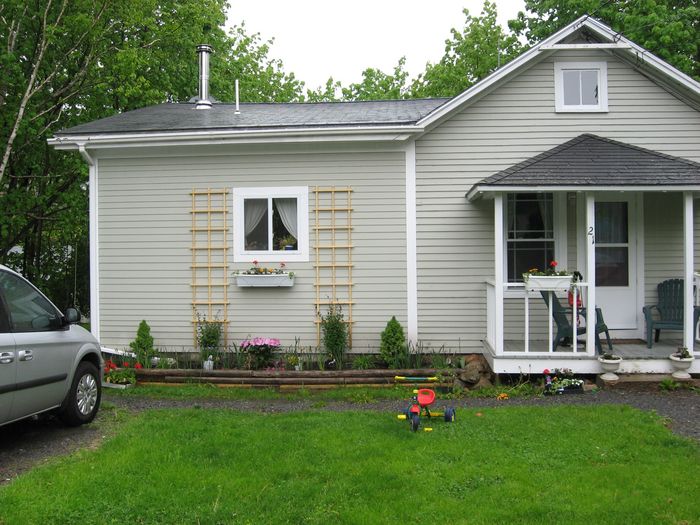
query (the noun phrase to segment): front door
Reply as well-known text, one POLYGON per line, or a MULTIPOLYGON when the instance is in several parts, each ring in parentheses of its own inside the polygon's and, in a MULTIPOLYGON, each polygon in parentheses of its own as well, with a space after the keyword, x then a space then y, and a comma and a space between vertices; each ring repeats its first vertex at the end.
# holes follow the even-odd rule
POLYGON ((638 266, 637 249, 638 243, 637 200, 633 195, 613 195, 597 196, 595 206, 595 227, 596 303, 602 310, 605 321, 609 329, 629 331, 615 334, 619 337, 638 337, 638 266))

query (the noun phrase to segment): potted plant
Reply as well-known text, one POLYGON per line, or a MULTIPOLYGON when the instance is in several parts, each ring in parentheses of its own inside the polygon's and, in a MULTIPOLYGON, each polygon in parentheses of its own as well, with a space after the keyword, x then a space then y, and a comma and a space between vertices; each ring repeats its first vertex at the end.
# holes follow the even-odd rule
POLYGON ((558 262, 553 260, 549 264, 549 268, 543 271, 537 268, 533 268, 522 274, 526 290, 530 291, 535 290, 549 291, 568 290, 572 284, 573 275, 569 272, 565 270, 557 270, 558 262))
POLYGON ((294 250, 297 243, 297 239, 293 235, 289 234, 289 235, 283 237, 279 239, 278 244, 280 250, 285 250, 287 251, 294 250))
POLYGON ((674 370, 671 377, 678 379, 687 380, 691 378, 690 374, 687 371, 691 366, 694 360, 694 356, 689 351, 687 347, 679 346, 677 351, 669 356, 674 370))
POLYGON ((278 268, 260 266, 257 260, 253 260, 253 267, 246 270, 236 270, 232 274, 236 281, 238 287, 291 287, 294 283, 294 272, 286 271, 286 266, 283 261, 278 268))
POLYGON ((544 369, 545 381, 544 395, 551 395, 572 394, 583 393, 583 380, 574 378, 573 371, 567 368, 555 369, 553 372, 548 369, 544 369))
POLYGON ((622 361, 622 357, 612 353, 605 353, 597 358, 604 372, 600 377, 605 381, 617 381, 619 378, 616 373, 618 370, 622 361))

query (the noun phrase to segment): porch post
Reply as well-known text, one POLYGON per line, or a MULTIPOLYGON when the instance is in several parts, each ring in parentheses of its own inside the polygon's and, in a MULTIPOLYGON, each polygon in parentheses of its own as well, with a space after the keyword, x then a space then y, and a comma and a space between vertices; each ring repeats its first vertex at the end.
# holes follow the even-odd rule
POLYGON ((595 268, 595 200, 593 192, 587 192, 585 197, 586 201, 586 262, 587 282, 588 282, 586 303, 587 307, 586 328, 586 353, 591 356, 595 355, 595 327, 596 323, 595 298, 596 283, 595 268))
POLYGON ((692 354, 694 346, 694 331, 695 327, 693 326, 694 314, 693 286, 694 284, 694 253, 693 194, 690 192, 683 192, 684 208, 684 319, 683 342, 684 345, 692 354))
POLYGON ((494 324, 495 332, 494 337, 495 351, 497 355, 503 353, 504 343, 504 323, 503 319, 504 303, 504 239, 503 206, 503 194, 497 193, 494 198, 494 240, 495 244, 494 249, 495 256, 494 265, 495 293, 495 301, 494 324))

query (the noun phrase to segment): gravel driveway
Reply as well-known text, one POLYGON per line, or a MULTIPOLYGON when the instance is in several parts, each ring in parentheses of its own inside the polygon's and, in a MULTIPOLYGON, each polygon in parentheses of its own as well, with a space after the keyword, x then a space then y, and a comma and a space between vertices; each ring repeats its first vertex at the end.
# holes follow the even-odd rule
MULTIPOLYGON (((107 419, 113 416, 113 411, 106 410, 100 412, 95 424, 74 428, 66 427, 52 416, 17 423, 0 428, 0 486, 20 474, 53 458, 71 453, 81 448, 98 447, 110 430, 107 419)), ((482 408, 512 406, 544 406, 570 404, 580 405, 623 404, 644 410, 652 410, 668 420, 671 430, 676 433, 700 441, 700 394, 692 391, 658 392, 658 384, 640 383, 576 395, 527 398, 515 398, 505 401, 493 399, 466 399, 451 403, 458 408, 482 408)), ((274 413, 313 409, 332 410, 357 410, 402 411, 407 402, 398 400, 379 401, 363 404, 344 402, 325 402, 321 404, 313 400, 203 400, 199 401, 164 399, 113 397, 106 394, 106 400, 116 406, 133 411, 163 408, 227 408, 239 411, 257 411, 274 413)))

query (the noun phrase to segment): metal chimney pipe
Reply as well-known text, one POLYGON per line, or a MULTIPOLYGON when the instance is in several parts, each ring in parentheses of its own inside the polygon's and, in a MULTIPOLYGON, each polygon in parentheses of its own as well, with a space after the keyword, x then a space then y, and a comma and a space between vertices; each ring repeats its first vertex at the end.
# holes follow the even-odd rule
POLYGON ((205 44, 197 45, 197 52, 199 56, 199 78, 198 99, 196 103, 195 109, 211 109, 212 103, 209 97, 209 56, 212 51, 212 46, 205 44))

